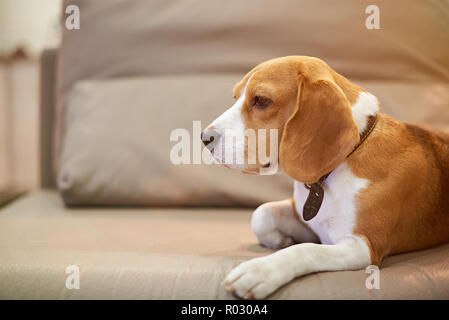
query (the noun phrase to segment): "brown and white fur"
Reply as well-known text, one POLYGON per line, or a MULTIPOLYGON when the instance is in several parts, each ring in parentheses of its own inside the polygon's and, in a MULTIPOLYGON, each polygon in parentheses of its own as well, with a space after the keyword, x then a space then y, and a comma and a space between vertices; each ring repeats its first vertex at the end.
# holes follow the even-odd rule
MULTIPOLYGON (((236 103, 206 129, 221 132, 226 128, 242 134, 245 129, 275 128, 279 130, 279 162, 282 170, 294 180, 293 199, 266 203, 257 208, 253 214, 251 226, 261 244, 271 248, 284 248, 272 254, 245 262, 232 270, 224 281, 226 287, 242 298, 264 298, 294 278, 313 272, 362 269, 371 264, 380 265, 384 256, 430 247, 449 241, 449 137, 447 133, 430 130, 414 125, 402 123, 385 114, 380 114, 380 104, 376 97, 335 72, 321 59, 302 56, 291 56, 270 60, 259 65, 249 72, 234 88, 236 103), (324 200, 317 216, 306 222, 302 219, 302 207, 309 193, 303 183, 313 183, 328 172, 332 172, 324 183, 324 200), (347 157, 360 140, 359 134, 366 129, 368 116, 378 114, 378 121, 373 131, 354 153, 347 157)), ((247 164, 247 144, 242 136, 236 148, 245 148, 243 164, 233 166, 245 172, 256 173, 265 163, 247 164)), ((213 157, 217 150, 212 150, 213 157)))

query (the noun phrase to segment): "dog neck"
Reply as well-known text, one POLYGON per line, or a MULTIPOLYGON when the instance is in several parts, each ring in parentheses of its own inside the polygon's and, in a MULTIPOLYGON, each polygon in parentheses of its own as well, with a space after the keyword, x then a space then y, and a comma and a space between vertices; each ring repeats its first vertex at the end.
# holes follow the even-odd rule
MULTIPOLYGON (((303 217, 305 221, 311 220, 313 218, 317 215, 323 201, 324 195, 324 191, 323 187, 324 183, 327 178, 332 172, 332 171, 327 174, 323 176, 316 182, 312 184, 304 184, 305 188, 309 190, 309 194, 303 208, 303 217)), ((351 152, 347 156, 346 158, 350 157, 363 143, 373 131, 377 123, 378 116, 376 112, 374 115, 369 115, 365 121, 366 121, 365 125, 362 132, 360 134, 360 139, 351 152)))

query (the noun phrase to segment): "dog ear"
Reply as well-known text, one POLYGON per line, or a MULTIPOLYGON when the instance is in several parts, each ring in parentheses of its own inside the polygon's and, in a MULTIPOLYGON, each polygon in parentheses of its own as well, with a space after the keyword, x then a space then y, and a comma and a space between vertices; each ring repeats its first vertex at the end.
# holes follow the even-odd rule
POLYGON ((281 166, 286 173, 296 180, 305 183, 314 183, 341 164, 359 141, 358 127, 353 118, 350 104, 341 88, 330 78, 309 79, 299 74, 297 99, 295 110, 286 123, 280 145, 279 157, 281 166))

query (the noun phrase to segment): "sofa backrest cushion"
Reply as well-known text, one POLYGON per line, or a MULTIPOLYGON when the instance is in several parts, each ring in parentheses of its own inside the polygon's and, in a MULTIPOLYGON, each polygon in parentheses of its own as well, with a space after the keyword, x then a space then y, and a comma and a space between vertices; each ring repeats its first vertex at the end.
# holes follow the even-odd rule
POLYGON ((89 78, 121 77, 135 75, 197 73, 208 72, 245 72, 256 64, 274 57, 289 55, 306 55, 320 57, 345 76, 361 80, 420 80, 449 81, 449 60, 447 54, 449 47, 449 7, 442 1, 400 0, 391 1, 363 0, 335 1, 331 0, 285 0, 281 1, 265 0, 176 0, 172 1, 160 0, 65 0, 64 8, 71 4, 77 4, 80 10, 80 30, 63 29, 63 40, 60 57, 60 83, 62 91, 66 91, 78 80, 89 78), (380 29, 366 29, 366 19, 371 15, 366 12, 368 5, 378 5, 380 29))

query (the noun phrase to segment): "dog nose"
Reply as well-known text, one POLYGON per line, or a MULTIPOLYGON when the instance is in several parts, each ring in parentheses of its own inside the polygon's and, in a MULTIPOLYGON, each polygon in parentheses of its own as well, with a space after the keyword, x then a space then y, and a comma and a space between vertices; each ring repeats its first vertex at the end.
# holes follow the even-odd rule
POLYGON ((207 145, 211 143, 214 139, 213 135, 210 139, 206 139, 203 131, 201 134, 201 139, 204 145, 207 147, 207 145))
POLYGON ((213 145, 215 144, 210 144, 214 141, 217 141, 219 136, 219 132, 215 130, 211 129, 207 129, 201 133, 201 139, 203 143, 208 149, 212 151, 213 149, 213 145))

